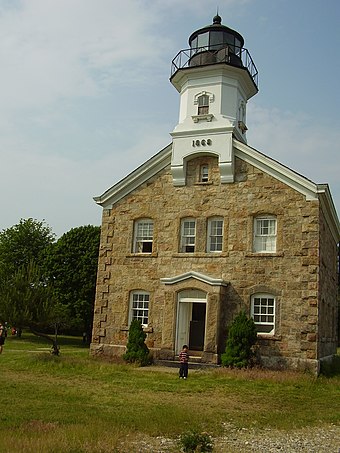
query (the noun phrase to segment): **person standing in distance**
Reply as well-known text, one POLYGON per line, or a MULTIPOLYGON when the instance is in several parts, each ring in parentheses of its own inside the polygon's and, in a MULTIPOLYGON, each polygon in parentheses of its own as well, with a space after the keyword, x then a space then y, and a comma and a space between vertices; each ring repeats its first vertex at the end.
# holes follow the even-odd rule
POLYGON ((179 370, 179 378, 187 379, 188 375, 188 362, 189 360, 188 347, 187 345, 183 345, 183 347, 180 353, 179 354, 180 367, 179 370))
POLYGON ((5 342, 6 331, 4 326, 1 322, 0 324, 0 355, 3 351, 3 346, 5 342))

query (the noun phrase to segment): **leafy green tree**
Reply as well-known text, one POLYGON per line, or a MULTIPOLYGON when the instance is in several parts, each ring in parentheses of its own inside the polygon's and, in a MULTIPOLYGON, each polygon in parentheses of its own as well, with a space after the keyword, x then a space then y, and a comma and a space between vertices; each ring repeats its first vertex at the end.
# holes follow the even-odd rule
POLYGON ((44 251, 55 239, 55 236, 51 229, 44 221, 40 221, 30 218, 26 219, 21 219, 19 223, 11 227, 0 232, 0 280, 5 280, 16 273, 22 266, 28 266, 30 262, 41 263, 44 251))
POLYGON ((234 366, 240 368, 249 366, 253 357, 253 346, 255 345, 257 337, 257 333, 255 324, 252 318, 248 318, 245 312, 241 311, 235 318, 229 327, 228 335, 225 352, 221 355, 222 366, 234 366))
POLYGON ((122 356, 124 360, 130 363, 137 363, 142 366, 148 365, 150 362, 150 353, 148 348, 146 344, 145 345, 146 334, 143 330, 140 320, 134 319, 130 324, 128 341, 126 353, 122 356))
POLYGON ((87 338, 91 337, 93 314, 93 309, 95 297, 96 281, 100 236, 100 227, 91 225, 87 225, 71 229, 48 248, 45 256, 44 267, 44 271, 49 282, 53 286, 55 297, 63 306, 68 308, 74 327, 81 329, 87 333, 87 338))
POLYGON ((1 303, 0 306, 0 317, 19 329, 28 328, 36 335, 47 338, 52 344, 54 354, 59 354, 59 349, 57 341, 57 334, 54 339, 43 332, 46 327, 57 322, 58 316, 57 309, 58 305, 55 300, 52 290, 44 281, 41 275, 39 267, 32 260, 26 265, 21 266, 13 275, 1 283, 0 290, 1 303))

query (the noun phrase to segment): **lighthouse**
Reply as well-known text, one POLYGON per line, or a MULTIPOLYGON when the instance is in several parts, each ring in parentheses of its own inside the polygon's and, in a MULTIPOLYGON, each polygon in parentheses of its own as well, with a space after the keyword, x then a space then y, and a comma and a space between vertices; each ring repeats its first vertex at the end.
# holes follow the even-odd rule
POLYGON ((189 39, 189 48, 179 51, 172 61, 170 81, 180 95, 179 121, 171 134, 173 141, 173 148, 171 166, 174 186, 185 186, 186 163, 196 155, 206 155, 217 156, 219 164, 221 183, 234 183, 234 157, 232 141, 233 137, 246 144, 246 109, 248 100, 258 92, 258 72, 249 52, 244 46, 244 39, 238 32, 222 24, 222 18, 217 14, 213 19, 213 23, 192 33, 189 39))

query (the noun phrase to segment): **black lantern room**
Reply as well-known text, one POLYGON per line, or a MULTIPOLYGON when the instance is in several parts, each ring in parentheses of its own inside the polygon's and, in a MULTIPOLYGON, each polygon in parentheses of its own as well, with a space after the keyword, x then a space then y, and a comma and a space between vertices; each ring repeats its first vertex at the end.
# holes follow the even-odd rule
POLYGON ((222 18, 217 14, 213 19, 213 23, 198 30, 192 33, 189 39, 189 44, 190 48, 180 51, 172 61, 171 79, 177 71, 181 69, 190 68, 214 64, 225 64, 246 70, 249 74, 257 90, 257 81, 258 73, 255 65, 247 49, 244 48, 244 40, 240 33, 222 24, 222 18))
POLYGON ((203 48, 212 51, 216 51, 228 46, 235 54, 239 54, 244 44, 244 39, 239 33, 221 24, 222 18, 217 14, 213 19, 213 24, 196 31, 189 37, 189 45, 192 50, 203 48))

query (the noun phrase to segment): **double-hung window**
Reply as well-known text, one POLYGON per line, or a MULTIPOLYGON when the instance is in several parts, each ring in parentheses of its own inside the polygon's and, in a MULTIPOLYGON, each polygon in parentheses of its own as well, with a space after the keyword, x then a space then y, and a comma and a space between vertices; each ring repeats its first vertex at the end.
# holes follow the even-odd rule
POLYGON ((153 221, 150 219, 141 219, 136 221, 134 227, 134 238, 133 253, 152 253, 153 245, 153 221))
POLYGON ((277 219, 273 216, 262 216, 254 219, 254 235, 253 248, 254 252, 276 252, 277 223, 277 219))
POLYGON ((209 169, 208 165, 201 165, 200 168, 200 177, 199 181, 205 183, 209 181, 209 169))
POLYGON ((149 314, 149 308, 150 296, 148 292, 142 291, 133 291, 130 296, 130 323, 134 319, 138 319, 145 328, 148 324, 149 314))
POLYGON ((195 252, 196 229, 196 220, 191 218, 185 218, 187 219, 182 219, 181 226, 181 240, 180 251, 182 252, 191 253, 195 252))
POLYGON ((222 252, 223 246, 223 219, 219 217, 213 217, 208 220, 207 243, 207 252, 222 252))
POLYGON ((254 294, 251 299, 251 316, 253 317, 257 330, 258 334, 268 334, 273 335, 275 331, 275 318, 276 300, 274 296, 269 294, 254 294))

